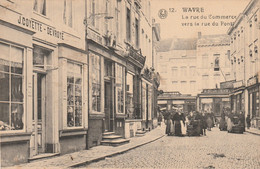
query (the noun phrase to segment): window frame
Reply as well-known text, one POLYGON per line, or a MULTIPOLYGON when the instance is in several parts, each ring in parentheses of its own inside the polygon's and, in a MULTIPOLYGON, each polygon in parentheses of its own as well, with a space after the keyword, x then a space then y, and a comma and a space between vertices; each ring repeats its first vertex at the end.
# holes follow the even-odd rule
POLYGON ((12 118, 11 116, 12 104, 18 104, 22 105, 23 109, 22 118, 23 125, 23 129, 13 130, 0 130, 0 133, 18 133, 25 132, 27 128, 27 117, 28 115, 26 114, 27 110, 26 103, 27 105, 26 95, 25 90, 26 92, 26 77, 25 79, 26 73, 26 51, 25 53, 26 48, 16 45, 2 41, 0 41, 0 44, 8 45, 9 47, 8 59, 10 58, 12 53, 11 50, 12 47, 18 48, 22 50, 22 74, 14 73, 12 73, 11 67, 11 60, 8 61, 10 61, 9 65, 9 69, 8 72, 7 72, 0 70, 1 73, 8 74, 9 84, 9 97, 8 101, 0 101, 0 103, 8 103, 9 117, 9 122, 11 122, 11 125, 7 124, 10 126, 12 125, 12 118), (12 96, 11 98, 12 93, 11 91, 12 89, 11 83, 12 84, 11 78, 12 80, 12 75, 18 75, 22 77, 22 93, 23 95, 22 102, 14 101, 12 101, 12 96))
POLYGON ((102 88, 101 77, 101 56, 93 53, 90 53, 91 67, 91 71, 93 75, 93 69, 94 69, 98 71, 99 71, 99 75, 98 79, 99 79, 98 81, 99 83, 94 82, 93 80, 93 76, 91 76, 91 99, 93 100, 93 96, 94 98, 93 91, 93 84, 96 85, 100 86, 99 87, 99 98, 97 98, 97 96, 95 96, 96 98, 95 99, 99 99, 99 109, 97 104, 97 109, 93 109, 94 105, 93 107, 93 101, 91 102, 91 110, 94 112, 101 112, 101 106, 102 102, 101 104, 102 99, 101 98, 102 96, 101 91, 102 93, 101 89, 102 90, 101 86, 102 88), (99 69, 94 68, 97 66, 95 65, 94 65, 93 61, 93 57, 98 57, 99 59, 99 69))
MULTIPOLYGON (((66 64, 67 64, 66 81, 67 89, 68 87, 68 85, 72 83, 68 83, 68 66, 69 62, 71 64, 80 66, 81 70, 81 124, 80 126, 76 126, 75 123, 76 115, 75 117, 76 111, 75 112, 76 105, 75 101, 76 95, 76 85, 80 86, 79 85, 75 83, 75 78, 79 77, 80 76, 76 76, 75 72, 73 72, 73 76, 74 80, 73 85, 73 94, 74 101, 73 105, 74 109, 73 113, 74 117, 74 126, 68 126, 68 120, 67 118, 66 128, 68 129, 83 128, 84 126, 84 118, 83 106, 84 90, 83 84, 84 84, 83 80, 84 76, 84 72, 83 64, 76 62, 72 60, 67 60, 66 64)), ((69 108, 68 101, 68 90, 67 92, 67 99, 66 116, 68 119, 68 106, 69 108)), ((70 73, 72 73, 71 71, 70 73)))

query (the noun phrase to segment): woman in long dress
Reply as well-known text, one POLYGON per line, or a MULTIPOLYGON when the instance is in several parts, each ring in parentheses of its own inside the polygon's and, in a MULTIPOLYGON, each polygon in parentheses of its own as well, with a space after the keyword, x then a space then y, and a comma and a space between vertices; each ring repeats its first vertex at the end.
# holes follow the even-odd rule
POLYGON ((233 117, 233 113, 230 113, 227 120, 227 131, 230 132, 232 131, 233 123, 232 121, 233 117))
POLYGON ((174 116, 173 115, 173 120, 175 135, 178 136, 182 136, 181 123, 182 121, 184 124, 184 121, 181 115, 181 114, 180 110, 177 114, 176 112, 174 116))
POLYGON ((185 114, 183 112, 182 115, 183 122, 181 122, 181 131, 183 136, 185 136, 187 133, 186 134, 187 130, 188 120, 187 116, 183 115, 185 114))

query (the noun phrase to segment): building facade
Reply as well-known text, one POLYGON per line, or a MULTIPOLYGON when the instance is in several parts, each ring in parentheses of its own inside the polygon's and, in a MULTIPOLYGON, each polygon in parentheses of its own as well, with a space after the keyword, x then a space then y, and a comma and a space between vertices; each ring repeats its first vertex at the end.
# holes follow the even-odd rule
POLYGON ((245 112, 245 116, 249 115, 251 119, 252 126, 258 128, 260 123, 259 96, 259 76, 260 64, 258 51, 259 45, 259 29, 260 31, 259 23, 260 11, 259 13, 260 4, 259 0, 251 0, 242 13, 238 16, 234 25, 229 28, 228 33, 230 37, 231 43, 231 71, 234 77, 234 91, 231 96, 231 107, 234 112, 245 112))
POLYGON ((150 9, 150 1, 130 0, 81 0, 77 1, 69 0, 60 1, 40 0, 21 2, 17 0, 5 0, 0 2, 0 47, 1 51, 0 58, 0 124, 1 160, 2 166, 6 166, 25 162, 47 152, 52 155, 63 154, 89 148, 101 144, 103 132, 112 132, 125 138, 134 137, 136 131, 150 129, 157 127, 154 121, 157 111, 157 101, 156 101, 159 78, 153 67, 153 38, 152 34, 153 28, 150 9))
POLYGON ((197 66, 196 47, 197 39, 183 39, 176 38, 168 40, 165 40, 161 42, 158 48, 158 59, 157 57, 158 65, 158 70, 160 74, 161 78, 161 82, 160 89, 164 91, 178 91, 183 94, 191 94, 195 96, 198 92, 197 87, 197 76, 198 78, 197 70, 197 66))
POLYGON ((0 1, 0 12, 1 10, 0 21, 1 32, 0 37, 1 61, 0 65, 1 69, 0 87, 1 93, 0 105, 1 135, 1 162, 3 166, 25 162, 41 153, 62 154, 86 148, 86 138, 88 126, 88 61, 85 49, 85 28, 82 22, 84 18, 84 14, 78 12, 85 10, 85 1, 81 0, 76 2, 67 0, 62 3, 55 1, 34 1, 22 2, 14 0, 15 1, 0 1))
POLYGON ((228 36, 224 34, 225 35, 203 35, 199 32, 198 36, 197 49, 197 61, 198 83, 198 89, 199 91, 203 91, 203 89, 209 89, 220 88, 220 82, 228 81, 232 79, 230 73, 230 41, 228 36))

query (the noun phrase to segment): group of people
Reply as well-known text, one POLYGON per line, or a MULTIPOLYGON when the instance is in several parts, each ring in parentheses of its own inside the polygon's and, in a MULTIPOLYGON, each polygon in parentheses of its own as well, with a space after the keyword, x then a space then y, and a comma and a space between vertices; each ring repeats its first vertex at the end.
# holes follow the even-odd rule
POLYGON ((186 114, 179 110, 180 111, 169 113, 170 112, 167 113, 165 118, 166 120, 166 134, 169 136, 185 136, 187 132, 190 129, 186 127, 189 126, 193 126, 194 128, 198 134, 199 135, 206 135, 206 130, 211 130, 211 129, 214 125, 214 116, 210 113, 203 112, 201 113, 193 111, 192 111, 188 114, 186 114))
POLYGON ((249 116, 248 114, 246 119, 243 111, 238 112, 240 113, 236 113, 233 111, 229 112, 223 112, 221 115, 220 124, 219 126, 220 130, 228 130, 226 131, 230 132, 232 131, 232 127, 236 125, 242 127, 242 130, 244 133, 246 125, 249 129, 251 125, 250 122, 251 124, 250 114, 249 116))

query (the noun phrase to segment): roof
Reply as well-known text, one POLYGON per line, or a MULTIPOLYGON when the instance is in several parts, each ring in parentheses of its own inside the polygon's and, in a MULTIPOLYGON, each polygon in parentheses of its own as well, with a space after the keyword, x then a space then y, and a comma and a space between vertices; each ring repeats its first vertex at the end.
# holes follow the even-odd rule
POLYGON ((230 39, 228 35, 224 34, 218 34, 216 35, 204 35, 199 39, 198 40, 198 47, 209 46, 221 46, 230 45, 230 39))
POLYGON ((197 42, 197 38, 171 38, 169 39, 161 40, 159 44, 158 42, 158 52, 167 52, 173 50, 196 50, 197 42))

